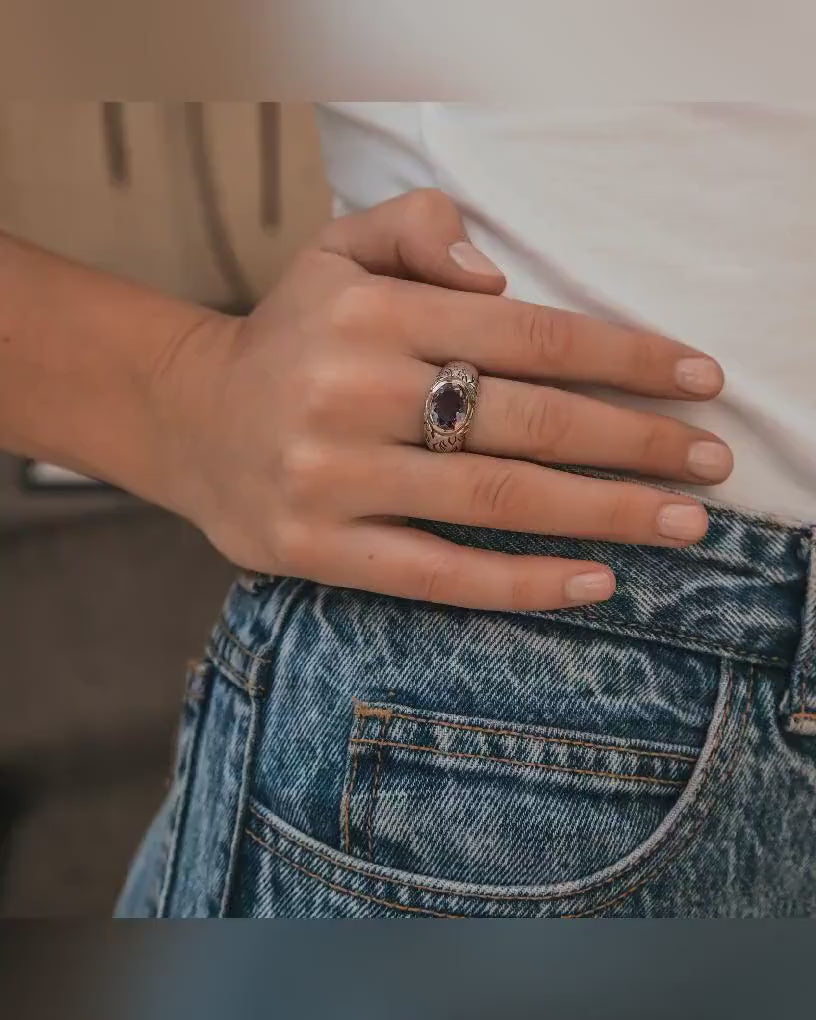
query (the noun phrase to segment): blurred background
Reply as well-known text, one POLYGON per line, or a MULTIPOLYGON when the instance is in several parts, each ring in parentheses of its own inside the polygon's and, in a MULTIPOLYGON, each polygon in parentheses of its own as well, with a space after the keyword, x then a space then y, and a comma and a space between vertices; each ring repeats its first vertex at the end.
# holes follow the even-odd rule
MULTIPOLYGON (((0 916, 109 916, 131 857, 166 788, 187 660, 197 657, 235 572, 192 527, 123 494, 0 455, 0 916)), ((307 104, 241 103, 0 103, 0 229, 69 256, 223 310, 244 311, 269 288, 292 253, 327 217, 329 208, 312 111, 307 104)))

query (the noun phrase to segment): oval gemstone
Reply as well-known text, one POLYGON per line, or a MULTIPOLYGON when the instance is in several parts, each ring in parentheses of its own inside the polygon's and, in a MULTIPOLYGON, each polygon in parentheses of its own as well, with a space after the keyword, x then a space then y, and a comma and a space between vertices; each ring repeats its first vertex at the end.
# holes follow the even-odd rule
POLYGON ((459 386, 452 383, 446 383, 437 390, 432 399, 431 414, 433 424, 442 429, 448 431, 454 430, 464 421, 467 411, 467 405, 465 395, 459 386))

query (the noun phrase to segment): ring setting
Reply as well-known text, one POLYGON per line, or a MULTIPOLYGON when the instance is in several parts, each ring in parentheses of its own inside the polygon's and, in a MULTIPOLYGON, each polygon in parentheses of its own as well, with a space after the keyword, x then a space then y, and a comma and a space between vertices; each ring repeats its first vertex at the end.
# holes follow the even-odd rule
POLYGON ((476 408, 478 393, 478 372, 474 366, 466 362, 457 361, 448 363, 439 372, 426 398, 424 414, 425 445, 433 452, 459 452, 462 448, 476 408))

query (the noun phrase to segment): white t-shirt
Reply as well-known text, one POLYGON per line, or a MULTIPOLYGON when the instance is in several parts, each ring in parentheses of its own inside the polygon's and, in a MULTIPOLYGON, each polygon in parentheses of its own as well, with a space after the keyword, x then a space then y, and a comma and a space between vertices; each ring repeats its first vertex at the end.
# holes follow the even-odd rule
POLYGON ((616 394, 612 400, 675 415, 720 435, 734 449, 735 470, 726 484, 701 492, 737 505, 816 523, 816 108, 710 103, 570 110, 526 107, 482 107, 428 103, 344 103, 321 108, 319 115, 327 173, 341 210, 367 207, 415 187, 440 186, 463 208, 471 240, 501 267, 509 281, 507 295, 653 329, 702 349, 720 360, 728 380, 723 394, 709 405, 658 401, 616 394))

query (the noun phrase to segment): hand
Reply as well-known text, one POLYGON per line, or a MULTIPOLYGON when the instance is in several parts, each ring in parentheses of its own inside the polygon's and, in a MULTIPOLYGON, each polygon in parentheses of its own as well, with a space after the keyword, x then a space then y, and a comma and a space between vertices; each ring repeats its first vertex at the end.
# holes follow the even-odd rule
POLYGON ((504 277, 466 241, 463 225, 451 201, 437 191, 422 190, 332 223, 314 247, 303 251, 274 290, 249 317, 195 332, 176 349, 156 381, 170 425, 166 477, 173 479, 166 501, 198 525, 225 556, 243 567, 394 595, 486 609, 551 609, 606 599, 615 590, 612 572, 603 564, 466 549, 403 524, 407 517, 502 529, 677 547, 702 539, 707 527, 707 512, 695 500, 634 483, 603 480, 555 470, 546 464, 589 465, 693 482, 721 482, 731 471, 731 453, 715 436, 670 418, 621 408, 556 388, 552 383, 595 383, 668 399, 711 399, 723 385, 717 362, 678 342, 563 311, 503 298, 504 277), (465 358, 481 370, 479 401, 464 452, 440 455, 424 449, 422 415, 425 398, 441 364, 465 358))

